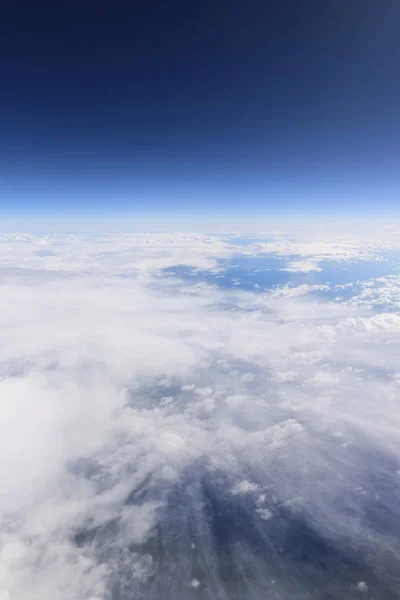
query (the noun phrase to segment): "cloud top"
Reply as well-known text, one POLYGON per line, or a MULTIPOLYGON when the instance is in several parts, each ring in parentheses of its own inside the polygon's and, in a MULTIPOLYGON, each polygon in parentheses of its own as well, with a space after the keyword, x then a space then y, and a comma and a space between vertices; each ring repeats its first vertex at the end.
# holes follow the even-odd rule
MULTIPOLYGON (((362 291, 357 302, 327 302, 313 295, 314 286, 280 287, 263 293, 183 281, 162 271, 167 266, 187 264, 200 269, 220 269, 220 260, 234 254, 232 239, 213 236, 160 234, 133 236, 3 236, 0 306, 0 481, 0 600, 124 600, 134 592, 138 598, 152 598, 233 597, 235 586, 241 597, 260 598, 263 589, 273 589, 285 599, 311 592, 320 577, 335 598, 362 591, 373 597, 396 598, 397 576, 392 574, 400 539, 388 523, 398 518, 400 418, 397 401, 400 381, 399 344, 400 317, 394 312, 379 312, 364 304, 373 295, 362 291), (299 537, 311 548, 306 562, 296 550, 299 537), (319 543, 326 555, 327 569, 315 563, 319 543), (242 569, 253 569, 250 581, 242 569)), ((376 286, 378 298, 384 285, 393 290, 394 280, 390 278, 376 286)))

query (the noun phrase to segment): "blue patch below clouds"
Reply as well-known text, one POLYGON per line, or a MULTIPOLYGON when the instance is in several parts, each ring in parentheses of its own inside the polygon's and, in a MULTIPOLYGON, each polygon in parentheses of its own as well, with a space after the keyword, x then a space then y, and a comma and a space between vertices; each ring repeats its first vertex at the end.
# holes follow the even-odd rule
POLYGON ((359 293, 363 287, 361 282, 367 280, 392 274, 398 271, 397 255, 395 253, 386 255, 385 260, 366 260, 339 262, 320 262, 319 267, 323 270, 306 273, 281 270, 292 262, 303 258, 298 256, 280 257, 269 255, 254 257, 234 257, 225 261, 219 261, 219 271, 199 270, 183 265, 179 265, 164 269, 163 273, 167 275, 174 275, 187 282, 198 283, 202 282, 214 285, 224 289, 236 288, 247 291, 261 292, 278 286, 287 285, 297 286, 302 285, 328 285, 334 289, 312 291, 312 293, 327 299, 337 298, 344 301, 359 293), (343 285, 349 286, 344 288, 335 288, 343 285))

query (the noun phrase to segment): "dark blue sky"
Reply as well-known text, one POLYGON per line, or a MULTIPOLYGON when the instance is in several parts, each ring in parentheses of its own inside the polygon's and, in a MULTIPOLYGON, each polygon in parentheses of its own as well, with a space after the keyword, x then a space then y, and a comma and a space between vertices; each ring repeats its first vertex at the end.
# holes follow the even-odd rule
POLYGON ((400 3, 396 0, 290 0, 275 2, 264 0, 171 1, 133 0, 122 2, 17 2, 4 0, 0 24, 0 216, 65 214, 90 216, 159 215, 256 214, 289 213, 397 211, 400 189, 400 3))

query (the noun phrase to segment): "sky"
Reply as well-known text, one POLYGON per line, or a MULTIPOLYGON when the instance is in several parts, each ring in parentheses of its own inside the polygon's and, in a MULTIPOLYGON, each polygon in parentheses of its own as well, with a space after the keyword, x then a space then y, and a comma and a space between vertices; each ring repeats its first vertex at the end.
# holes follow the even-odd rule
POLYGON ((400 185, 400 81, 398 73, 400 46, 398 32, 400 9, 397 0, 342 0, 323 2, 317 0, 270 2, 263 0, 210 2, 156 1, 60 3, 4 2, 0 26, 0 219, 140 219, 213 218, 282 215, 391 215, 398 212, 400 185))

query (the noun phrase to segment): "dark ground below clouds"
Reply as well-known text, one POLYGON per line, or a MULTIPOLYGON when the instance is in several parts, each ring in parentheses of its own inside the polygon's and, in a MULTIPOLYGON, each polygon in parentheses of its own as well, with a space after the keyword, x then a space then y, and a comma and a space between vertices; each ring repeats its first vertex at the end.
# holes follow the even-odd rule
POLYGON ((371 600, 394 600, 400 598, 400 559, 398 554, 400 535, 400 489, 393 460, 388 457, 386 467, 382 468, 382 455, 367 452, 363 477, 369 493, 343 499, 343 506, 338 510, 353 511, 360 524, 359 530, 335 537, 324 532, 307 507, 296 508, 279 500, 271 490, 271 485, 265 485, 266 505, 272 516, 264 520, 255 509, 260 491, 233 495, 231 479, 203 464, 193 465, 179 484, 168 490, 147 480, 127 498, 126 503, 140 506, 148 501, 162 501, 157 525, 145 543, 117 549, 113 542, 119 524, 115 522, 99 529, 76 532, 75 543, 80 546, 91 544, 100 560, 113 565, 111 600, 195 600, 347 600, 365 597, 371 600))

